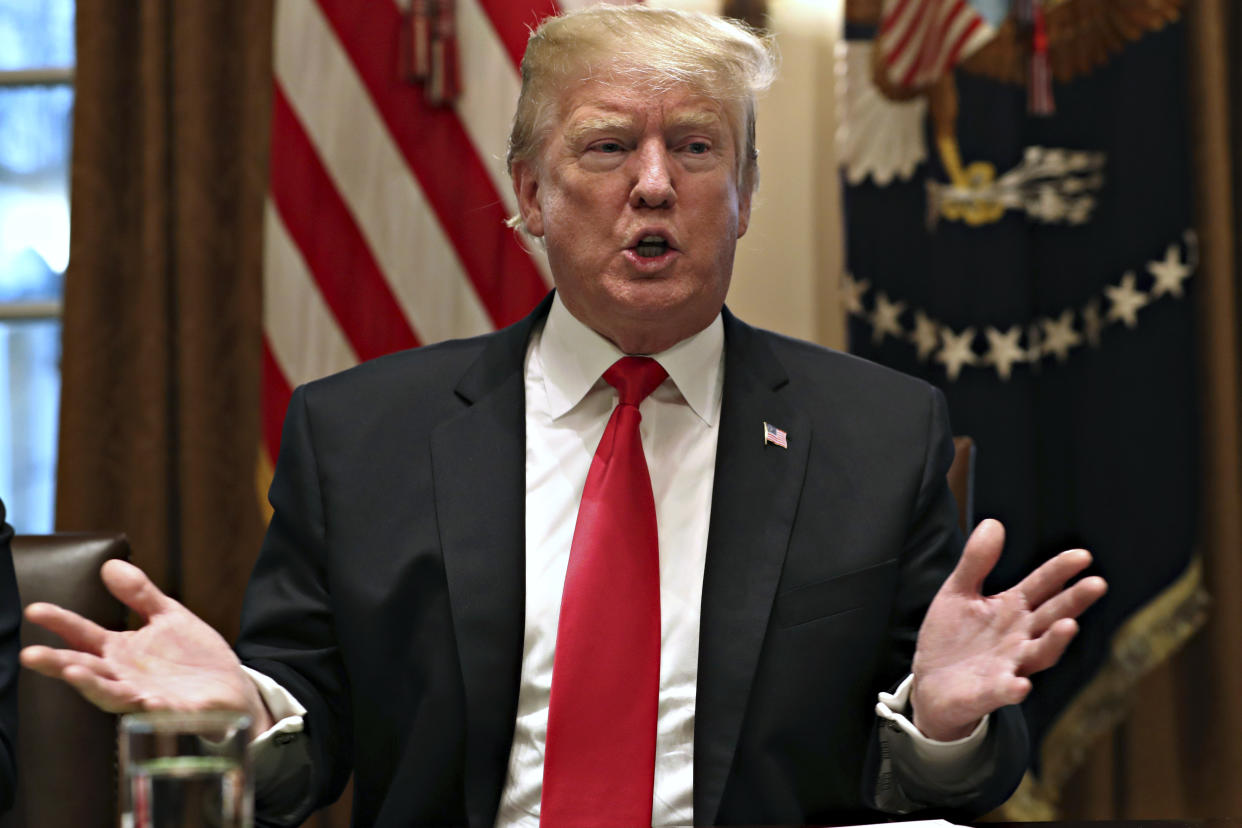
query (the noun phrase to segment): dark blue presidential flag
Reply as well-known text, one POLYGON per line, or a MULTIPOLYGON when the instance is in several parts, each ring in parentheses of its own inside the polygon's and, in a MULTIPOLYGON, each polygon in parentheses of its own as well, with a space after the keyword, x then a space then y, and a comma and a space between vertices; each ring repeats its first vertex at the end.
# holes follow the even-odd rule
POLYGON ((1111 589, 1082 619, 1082 631, 1058 666, 1038 676, 1025 708, 1036 748, 1031 772, 1006 812, 1012 818, 1050 818, 1062 784, 1091 738, 1118 721, 1135 680, 1175 649, 1201 622, 1205 603, 1195 554, 1197 425, 1191 301, 1197 258, 1190 203, 1183 31, 1179 0, 1030 0, 946 3, 941 0, 848 0, 842 149, 848 236, 846 283, 851 351, 936 383, 948 396, 955 431, 976 440, 976 515, 1002 519, 1008 530, 1006 552, 988 588, 1003 589, 1062 548, 1088 547, 1111 589))

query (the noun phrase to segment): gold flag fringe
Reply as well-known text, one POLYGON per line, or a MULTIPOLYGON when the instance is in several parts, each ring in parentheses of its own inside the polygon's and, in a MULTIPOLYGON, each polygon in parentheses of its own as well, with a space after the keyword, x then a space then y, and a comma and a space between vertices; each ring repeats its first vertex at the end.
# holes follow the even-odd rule
POLYGON ((1003 821, 1052 821, 1058 819, 1061 792, 1070 775, 1083 763, 1088 749, 1095 739, 1117 726, 1128 712, 1134 687, 1140 679, 1179 649, 1204 623, 1210 599, 1202 583, 1202 560, 1196 555, 1179 578, 1130 617, 1113 636, 1109 657, 1098 673, 1070 702, 1048 731, 1040 748, 1040 778, 1028 771, 1014 795, 988 818, 1003 821))

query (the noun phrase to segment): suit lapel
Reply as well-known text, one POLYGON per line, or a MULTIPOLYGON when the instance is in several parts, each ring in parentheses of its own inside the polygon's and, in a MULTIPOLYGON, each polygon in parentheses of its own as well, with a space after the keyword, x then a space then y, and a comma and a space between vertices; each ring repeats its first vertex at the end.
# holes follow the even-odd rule
POLYGON ((530 317, 496 335, 460 380, 456 390, 466 410, 437 427, 431 436, 436 508, 451 610, 465 693, 466 715, 465 796, 470 825, 493 825, 510 753, 519 690, 524 622, 524 540, 525 434, 523 357, 533 324, 547 314, 550 297, 530 317))
POLYGON ((811 436, 809 420, 778 392, 789 380, 764 337, 735 318, 725 309, 725 378, 703 593, 695 718, 694 823, 714 825, 739 737, 753 679, 780 575, 804 475, 811 436), (788 433, 788 450, 764 442, 763 427, 765 421, 788 433))

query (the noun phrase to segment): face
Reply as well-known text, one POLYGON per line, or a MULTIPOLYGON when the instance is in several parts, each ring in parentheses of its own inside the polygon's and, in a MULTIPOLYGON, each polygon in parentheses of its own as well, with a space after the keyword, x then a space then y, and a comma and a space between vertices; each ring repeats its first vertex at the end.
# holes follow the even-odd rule
POLYGON ((736 240, 744 234, 749 219, 750 193, 738 190, 735 136, 724 107, 684 86, 660 93, 589 80, 567 90, 560 99, 560 119, 548 133, 538 159, 514 164, 513 177, 522 217, 528 232, 544 239, 557 292, 572 314, 627 353, 657 353, 706 327, 719 312, 729 287, 736 240))

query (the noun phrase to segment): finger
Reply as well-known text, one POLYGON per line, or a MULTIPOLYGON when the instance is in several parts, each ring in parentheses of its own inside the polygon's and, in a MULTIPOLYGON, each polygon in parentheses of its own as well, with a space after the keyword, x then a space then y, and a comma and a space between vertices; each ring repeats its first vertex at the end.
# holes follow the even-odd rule
POLYGON ((115 680, 115 674, 105 660, 97 656, 78 651, 34 645, 22 649, 19 656, 22 665, 41 674, 52 678, 63 679, 65 670, 71 667, 78 667, 115 680))
POLYGON ((1000 522, 992 519, 986 519, 972 532, 964 548, 961 559, 946 581, 945 586, 957 592, 975 594, 981 594, 984 580, 995 566, 1000 557, 1005 537, 1004 527, 1000 522))
POLYGON ((1042 636, 1030 642, 1019 664, 1018 672, 1024 675, 1029 675, 1049 668, 1056 664, 1080 628, 1073 618, 1062 618, 1052 625, 1042 636))
POLYGON ((126 685, 116 679, 102 659, 88 654, 70 650, 61 650, 38 646, 23 648, 20 657, 23 665, 47 677, 63 681, 79 692, 87 701, 104 710, 115 713, 139 709, 134 700, 134 695, 126 685))
POLYGON ((998 703, 997 707, 1018 704, 1025 700, 1031 691, 1033 686, 1029 678, 1015 675, 1006 678, 998 689, 998 703))
POLYGON ((110 713, 118 713, 133 712, 146 709, 144 705, 126 682, 101 676, 81 665, 69 665, 61 677, 92 704, 110 713))
POLYGON ((107 588, 114 596, 128 607, 146 618, 179 607, 178 603, 161 592, 142 570, 127 562, 115 559, 105 562, 101 570, 101 576, 107 588))
POLYGON ((26 619, 56 634, 69 646, 75 649, 97 654, 101 652, 109 631, 90 620, 76 613, 53 604, 41 602, 34 602, 27 607, 24 614, 26 619))
POLYGON ((1031 680, 1023 675, 1017 675, 1013 673, 1007 673, 1002 675, 997 675, 989 681, 986 692, 979 696, 980 703, 976 712, 978 716, 983 716, 1003 706, 1021 703, 1029 694, 1033 686, 1031 680))
POLYGON ((1069 580, 1087 568, 1092 560, 1090 553, 1083 549, 1075 549, 1062 552, 1045 562, 1027 576, 1014 588, 1023 595, 1028 607, 1034 609, 1058 593, 1069 580))
POLYGON ((1104 579, 1098 576, 1090 576, 1069 587, 1041 604, 1031 616, 1030 634, 1035 637, 1041 636, 1060 619, 1077 618, 1107 592, 1107 584, 1104 579))

